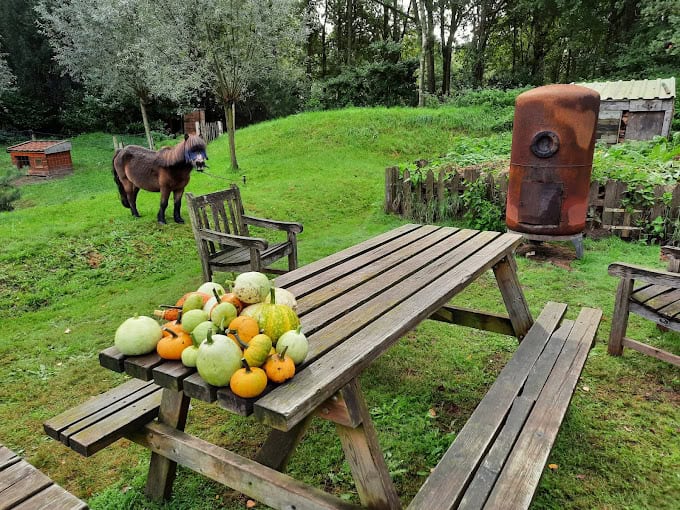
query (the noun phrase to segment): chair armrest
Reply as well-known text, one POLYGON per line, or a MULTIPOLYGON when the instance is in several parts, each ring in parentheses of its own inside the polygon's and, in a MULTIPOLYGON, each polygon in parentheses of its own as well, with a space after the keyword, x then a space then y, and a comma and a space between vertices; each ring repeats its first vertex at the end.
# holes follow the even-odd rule
POLYGON ((302 224, 295 222, 280 221, 249 216, 244 215, 242 218, 246 224, 250 225, 279 230, 283 230, 288 232, 299 233, 303 231, 303 227, 302 224))
POLYGON ((268 241, 262 238, 243 236, 228 234, 209 229, 200 229, 196 231, 198 235, 202 240, 212 241, 220 244, 246 248, 253 248, 262 251, 267 249, 268 245, 268 241))
POLYGON ((662 270, 651 269, 641 266, 618 262, 609 264, 608 271, 611 276, 641 281, 652 284, 676 288, 680 288, 680 273, 669 272, 662 270))

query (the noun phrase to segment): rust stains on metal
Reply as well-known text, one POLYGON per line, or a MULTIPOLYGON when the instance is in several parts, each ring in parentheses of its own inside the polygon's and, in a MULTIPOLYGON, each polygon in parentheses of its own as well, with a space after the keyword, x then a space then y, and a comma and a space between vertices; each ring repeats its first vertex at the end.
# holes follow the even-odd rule
POLYGON ((507 202, 506 224, 512 230, 526 233, 561 236, 582 232, 585 228, 595 136, 600 102, 599 94, 591 89, 576 85, 548 85, 528 91, 517 97, 515 110, 507 202))

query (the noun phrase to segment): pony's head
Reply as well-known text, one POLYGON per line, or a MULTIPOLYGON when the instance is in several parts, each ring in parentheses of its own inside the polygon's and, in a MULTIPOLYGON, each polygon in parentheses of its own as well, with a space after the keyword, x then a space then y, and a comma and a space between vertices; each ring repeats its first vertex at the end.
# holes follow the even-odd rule
POLYGON ((206 151, 206 142, 199 136, 185 134, 184 149, 184 157, 185 161, 191 164, 195 168, 201 172, 206 166, 205 161, 208 159, 206 151))

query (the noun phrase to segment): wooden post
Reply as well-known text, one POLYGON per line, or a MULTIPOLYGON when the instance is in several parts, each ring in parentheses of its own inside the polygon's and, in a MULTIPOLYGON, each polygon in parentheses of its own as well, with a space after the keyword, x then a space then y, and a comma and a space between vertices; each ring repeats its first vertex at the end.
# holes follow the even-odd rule
POLYGON ((402 187, 402 195, 403 199, 402 216, 406 218, 411 218, 412 212, 412 206, 413 196, 411 188, 411 183, 409 170, 405 169, 403 174, 402 187))
POLYGON ((195 133, 196 135, 200 135, 201 133, 200 124, 197 120, 195 123, 195 133))
POLYGON ((116 136, 113 136, 113 141, 114 151, 118 149, 118 141, 116 136))
POLYGON ((352 472, 359 497, 362 505, 372 509, 396 509, 401 508, 400 500, 392 481, 383 455, 379 445, 376 432, 372 422, 368 408, 364 399, 357 379, 353 379, 342 391, 345 399, 354 401, 357 405, 361 418, 362 423, 354 428, 341 425, 336 423, 336 429, 341 441, 345 456, 352 472))
MULTIPOLYGON (((145 491, 146 496, 153 500, 158 501, 170 498, 172 491, 172 486, 176 472, 176 463, 156 453, 152 453, 145 491)), ((165 424, 178 430, 184 430, 186 423, 190 400, 183 392, 163 388, 162 398, 159 411, 158 422, 165 424)))
POLYGON ((221 121, 217 121, 218 132, 218 136, 221 136, 223 133, 223 125, 221 121))
POLYGON ((388 167, 385 171, 385 212, 387 213, 400 212, 395 207, 397 197, 398 175, 398 167, 388 167))
POLYGON ((492 268, 494 273, 516 336, 521 341, 533 324, 533 319, 521 288, 516 269, 516 262, 512 256, 507 256, 492 268))
POLYGON ((620 280, 617 290, 615 301, 614 312, 611 323, 611 327, 608 346, 608 353, 615 356, 620 356, 623 351, 623 342, 627 327, 629 315, 630 297, 633 289, 634 279, 625 277, 620 280))

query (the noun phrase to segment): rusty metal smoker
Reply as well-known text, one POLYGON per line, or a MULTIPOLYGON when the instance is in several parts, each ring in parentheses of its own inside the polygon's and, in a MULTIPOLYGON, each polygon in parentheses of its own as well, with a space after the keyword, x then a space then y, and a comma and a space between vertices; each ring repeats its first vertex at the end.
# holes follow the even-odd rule
POLYGON ((507 200, 506 221, 509 230, 520 233, 529 240, 546 241, 571 240, 575 245, 577 258, 583 257, 582 233, 585 228, 596 130, 600 103, 599 94, 594 90, 576 85, 547 85, 523 93, 516 98, 507 200))

